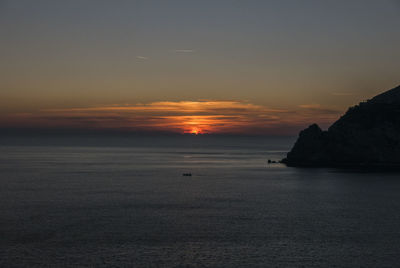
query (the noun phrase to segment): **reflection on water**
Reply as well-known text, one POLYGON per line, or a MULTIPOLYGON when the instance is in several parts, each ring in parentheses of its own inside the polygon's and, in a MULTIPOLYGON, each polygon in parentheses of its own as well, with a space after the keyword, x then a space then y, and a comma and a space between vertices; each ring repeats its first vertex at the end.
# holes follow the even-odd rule
POLYGON ((395 266, 400 252, 400 182, 396 173, 355 173, 326 169, 303 169, 287 168, 279 164, 266 165, 268 159, 281 159, 293 141, 255 138, 210 139, 177 141, 172 138, 152 142, 150 138, 125 147, 83 146, 0 146, 0 233, 0 266, 52 266, 73 267, 77 265, 90 266, 117 266, 153 267, 166 266, 217 267, 316 266, 368 266, 372 267, 395 266), (182 177, 183 172, 192 172, 192 177, 182 177))

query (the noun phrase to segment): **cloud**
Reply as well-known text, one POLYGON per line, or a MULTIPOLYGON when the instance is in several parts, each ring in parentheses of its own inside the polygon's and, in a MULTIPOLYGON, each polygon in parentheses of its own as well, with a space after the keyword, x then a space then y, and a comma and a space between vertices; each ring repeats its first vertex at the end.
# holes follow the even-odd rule
POLYGON ((351 96, 355 95, 355 93, 345 92, 335 92, 331 93, 331 95, 338 96, 351 96))
POLYGON ((174 52, 179 53, 193 53, 197 51, 193 49, 177 49, 175 50, 174 51, 174 52))
POLYGON ((303 113, 310 113, 322 115, 331 115, 336 116, 340 114, 342 112, 339 110, 327 107, 323 107, 322 105, 318 104, 303 104, 298 106, 303 109, 303 113))
POLYGON ((301 108, 308 109, 320 109, 321 107, 321 105, 319 104, 303 104, 298 106, 301 108))
POLYGON ((14 115, 0 121, 4 125, 42 127, 92 129, 122 129, 128 131, 145 131, 186 133, 198 130, 203 133, 257 134, 293 134, 305 126, 314 122, 321 123, 331 123, 339 116, 338 111, 329 109, 317 104, 308 104, 300 105, 300 109, 294 110, 272 108, 244 101, 224 100, 202 100, 200 101, 162 101, 129 105, 120 105, 116 104, 105 106, 58 109, 45 109, 35 113, 14 115))

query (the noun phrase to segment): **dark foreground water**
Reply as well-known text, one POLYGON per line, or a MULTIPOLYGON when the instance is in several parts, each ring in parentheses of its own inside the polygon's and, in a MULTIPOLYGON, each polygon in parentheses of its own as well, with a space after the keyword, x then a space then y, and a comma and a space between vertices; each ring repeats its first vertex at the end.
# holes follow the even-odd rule
POLYGON ((244 267, 314 267, 327 266, 350 267, 392 267, 398 265, 400 253, 400 175, 395 173, 361 173, 328 169, 304 169, 288 168, 279 164, 265 165, 268 159, 280 159, 292 144, 293 139, 251 138, 171 137, 161 140, 157 138, 135 139, 129 143, 111 147, 103 146, 0 146, 0 267, 244 267), (192 177, 182 177, 183 172, 192 172, 192 177))

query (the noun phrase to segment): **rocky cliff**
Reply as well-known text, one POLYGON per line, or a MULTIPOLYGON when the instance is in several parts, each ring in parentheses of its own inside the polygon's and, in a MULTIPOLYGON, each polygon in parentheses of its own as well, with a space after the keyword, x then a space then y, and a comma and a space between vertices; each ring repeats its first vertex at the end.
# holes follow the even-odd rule
POLYGON ((300 132, 300 135, 293 148, 282 161, 289 166, 332 167, 352 167, 356 166, 371 167, 400 167, 400 86, 381 94, 368 101, 352 107, 326 131, 322 131, 319 126, 315 124, 300 132))

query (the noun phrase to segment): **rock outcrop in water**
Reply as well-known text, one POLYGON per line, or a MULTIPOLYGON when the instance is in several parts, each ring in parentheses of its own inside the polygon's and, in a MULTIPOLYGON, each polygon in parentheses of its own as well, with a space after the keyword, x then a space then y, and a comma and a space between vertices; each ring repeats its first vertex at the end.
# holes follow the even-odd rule
POLYGON ((328 167, 400 167, 400 86, 377 96, 370 100, 350 108, 347 112, 326 131, 322 131, 318 125, 314 124, 301 132, 293 148, 282 161, 289 166, 328 167))

